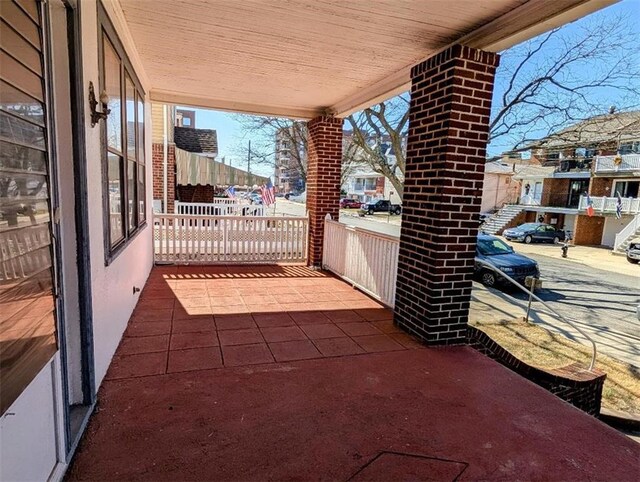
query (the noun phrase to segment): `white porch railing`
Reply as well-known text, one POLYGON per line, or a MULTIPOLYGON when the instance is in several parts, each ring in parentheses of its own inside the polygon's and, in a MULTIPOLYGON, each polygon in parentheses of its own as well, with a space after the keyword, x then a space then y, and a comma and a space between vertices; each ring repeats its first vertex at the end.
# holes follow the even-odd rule
POLYGON ((383 303, 390 307, 394 307, 395 297, 399 243, 399 238, 353 227, 326 218, 324 234, 323 267, 331 271, 383 303))
POLYGON ((308 219, 304 217, 212 216, 203 216, 154 214, 154 258, 157 263, 192 264, 277 263, 305 263, 307 258, 308 219))
POLYGON ((634 217, 634 218, 629 224, 618 233, 616 235, 614 241, 614 245, 613 250, 617 251, 625 241, 635 234, 638 229, 640 229, 640 213, 634 217))
MULTIPOLYGON (((593 208, 596 213, 609 214, 615 214, 617 203, 617 197, 590 197, 593 208)), ((634 215, 640 213, 640 198, 622 198, 622 214, 630 214, 634 215)), ((586 210, 587 206, 587 196, 581 196, 579 204, 579 210, 586 210)))
POLYGON ((640 171, 640 154, 625 154, 620 156, 620 161, 616 163, 616 156, 596 156, 594 170, 595 173, 608 172, 640 171))
POLYGON ((29 277, 51 266, 51 257, 49 248, 50 242, 49 224, 37 224, 11 228, 0 233, 0 281, 18 280, 29 277))
POLYGON ((254 205, 247 203, 242 203, 234 199, 220 198, 214 198, 214 202, 210 203, 195 203, 175 201, 174 213, 180 215, 213 216, 266 216, 266 207, 262 205, 254 205))

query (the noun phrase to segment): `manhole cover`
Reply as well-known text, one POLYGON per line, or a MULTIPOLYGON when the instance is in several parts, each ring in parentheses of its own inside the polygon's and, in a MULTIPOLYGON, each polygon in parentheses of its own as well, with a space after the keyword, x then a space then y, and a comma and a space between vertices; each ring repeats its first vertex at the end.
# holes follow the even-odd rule
POLYGON ((381 452, 370 462, 364 466, 349 480, 354 482, 377 481, 404 481, 456 481, 468 465, 468 463, 420 455, 388 452, 381 452))

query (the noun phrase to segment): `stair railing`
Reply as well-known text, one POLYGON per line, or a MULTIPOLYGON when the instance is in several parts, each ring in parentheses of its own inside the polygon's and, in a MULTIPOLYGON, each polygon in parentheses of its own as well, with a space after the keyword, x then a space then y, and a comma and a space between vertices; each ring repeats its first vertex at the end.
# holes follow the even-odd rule
POLYGON ((491 270, 505 278, 533 299, 539 302, 552 314, 559 320, 567 324, 576 330, 581 335, 590 342, 592 349, 592 354, 590 364, 588 369, 591 371, 595 365, 597 353, 597 349, 595 341, 590 336, 574 323, 559 313, 539 297, 532 292, 534 288, 528 289, 510 276, 487 262, 483 260, 476 258, 476 262, 486 268, 491 270))
POLYGON ((633 235, 634 235, 637 230, 640 229, 640 213, 634 217, 634 219, 622 230, 616 234, 614 242, 614 251, 617 251, 626 240, 633 235))

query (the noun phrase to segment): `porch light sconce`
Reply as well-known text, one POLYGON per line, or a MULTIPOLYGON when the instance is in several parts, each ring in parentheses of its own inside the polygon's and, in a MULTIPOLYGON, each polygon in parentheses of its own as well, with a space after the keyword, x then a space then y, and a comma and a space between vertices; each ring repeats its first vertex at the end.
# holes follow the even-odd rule
POLYGON ((98 124, 100 120, 106 120, 111 111, 108 107, 109 98, 105 90, 103 90, 100 95, 99 101, 96 99, 94 87, 92 82, 90 80, 89 87, 89 101, 91 112, 91 126, 94 127, 98 124), (102 112, 96 110, 98 104, 101 104, 102 112))

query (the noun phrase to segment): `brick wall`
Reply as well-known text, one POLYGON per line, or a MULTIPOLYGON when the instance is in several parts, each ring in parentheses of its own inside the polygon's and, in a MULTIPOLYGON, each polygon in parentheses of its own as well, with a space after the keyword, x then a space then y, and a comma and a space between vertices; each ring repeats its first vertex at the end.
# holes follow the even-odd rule
POLYGON ((569 191, 570 179, 562 179, 546 178, 543 183, 543 188, 541 196, 541 206, 558 207, 566 207, 569 191))
POLYGON ((590 371, 576 363, 555 370, 544 370, 533 367, 520 360, 506 350, 481 330, 470 326, 467 331, 469 345, 527 379, 547 390, 560 398, 591 415, 596 416, 600 414, 603 385, 606 378, 606 373, 596 368, 590 371))
POLYGON ((613 180, 609 178, 591 177, 589 193, 592 196, 612 196, 615 194, 611 194, 611 189, 613 184, 613 180))
POLYGON ((604 227, 605 218, 602 216, 596 216, 590 217, 586 215, 577 215, 573 231, 574 235, 573 243, 577 245, 600 245, 602 242, 602 238, 604 227))
POLYGON ((322 260, 324 221, 326 214, 330 214, 336 220, 339 213, 341 163, 342 159, 342 119, 324 116, 320 116, 307 123, 308 133, 307 199, 307 208, 309 212, 309 242, 308 265, 313 266, 321 266, 322 260))
MULTIPOLYGON (((163 144, 157 143, 152 143, 152 156, 153 184, 152 188, 154 200, 164 200, 164 182, 163 159, 163 144)), ((175 144, 168 144, 167 167, 167 177, 168 181, 167 198, 167 207, 166 212, 173 213, 174 209, 176 178, 175 144)))
POLYGON ((413 67, 406 168, 395 309, 394 318, 399 326, 430 344, 465 343, 481 203, 486 149, 494 76, 498 61, 496 54, 456 45, 413 67))

